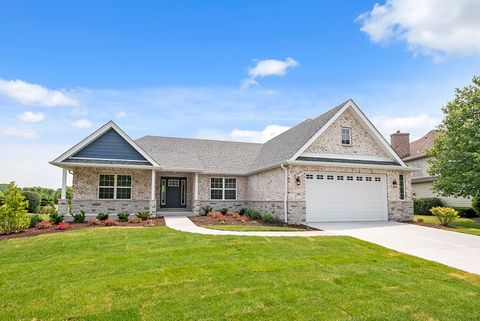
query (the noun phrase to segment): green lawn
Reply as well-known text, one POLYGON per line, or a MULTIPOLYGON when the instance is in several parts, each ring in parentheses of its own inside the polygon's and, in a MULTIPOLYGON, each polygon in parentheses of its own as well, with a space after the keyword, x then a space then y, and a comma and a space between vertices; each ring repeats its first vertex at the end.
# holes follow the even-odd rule
POLYGON ((276 226, 272 226, 252 225, 206 225, 202 226, 202 227, 210 229, 222 230, 233 231, 305 231, 304 229, 288 227, 276 226))
POLYGON ((405 255, 362 241, 347 237, 319 237, 295 238, 214 236, 177 232, 164 227, 148 228, 127 228, 113 227, 83 229, 34 237, 0 241, 0 320, 247 320, 479 320, 480 277, 465 273, 436 263, 405 255))
MULTIPOLYGON (((448 229, 453 231, 470 234, 476 235, 480 236, 480 223, 475 223, 472 219, 466 218, 459 218, 454 221, 448 229)), ((439 224, 438 219, 434 216, 429 216, 415 215, 413 219, 417 222, 418 218, 423 218, 424 222, 429 223, 435 224, 439 224)))

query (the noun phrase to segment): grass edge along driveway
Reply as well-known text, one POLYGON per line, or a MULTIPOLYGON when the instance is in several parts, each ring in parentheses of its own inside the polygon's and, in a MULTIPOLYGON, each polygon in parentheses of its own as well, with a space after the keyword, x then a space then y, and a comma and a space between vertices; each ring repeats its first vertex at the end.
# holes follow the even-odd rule
POLYGON ((417 223, 419 218, 422 218, 424 223, 433 224, 437 227, 447 230, 457 232, 463 233, 480 236, 480 223, 476 223, 476 222, 469 218, 461 218, 461 217, 457 219, 452 223, 450 227, 444 227, 439 224, 437 217, 433 216, 415 215, 413 220, 417 223))
POLYGON ((178 232, 164 227, 130 229, 113 227, 85 229, 0 242, 0 320, 7 320, 199 320, 442 320, 479 320, 480 277, 435 263, 399 253, 373 244, 348 237, 250 237, 202 235, 178 232))

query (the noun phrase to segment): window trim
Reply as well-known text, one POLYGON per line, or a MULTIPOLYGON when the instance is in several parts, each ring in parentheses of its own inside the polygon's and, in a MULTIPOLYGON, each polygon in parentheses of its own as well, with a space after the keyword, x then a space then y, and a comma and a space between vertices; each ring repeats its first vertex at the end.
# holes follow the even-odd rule
POLYGON ((405 175, 403 174, 399 174, 399 198, 400 200, 404 200, 406 199, 405 186, 405 175))
POLYGON ((98 174, 97 187, 97 199, 100 200, 119 200, 123 201, 128 200, 132 200, 133 194, 133 175, 129 173, 125 174, 100 173, 98 174), (114 177, 114 186, 100 186, 100 179, 101 175, 113 175, 114 177), (130 176, 130 181, 131 183, 130 187, 118 186, 117 185, 117 177, 119 176, 130 176), (100 198, 100 188, 112 188, 114 189, 114 193, 113 198, 100 198), (130 198, 124 198, 118 199, 117 196, 117 188, 124 189, 130 188, 130 198))
POLYGON ((214 176, 210 177, 210 200, 215 201, 221 201, 219 200, 226 201, 236 201, 238 198, 238 181, 237 177, 221 177, 214 176), (220 199, 212 199, 212 193, 211 195, 212 190, 221 190, 222 192, 222 198, 220 199), (228 190, 234 190, 235 192, 235 198, 233 199, 225 199, 225 191, 228 190), (226 188, 225 185, 225 180, 228 179, 234 179, 235 181, 235 188, 226 188), (222 181, 222 187, 220 188, 217 187, 213 188, 212 185, 212 179, 221 179, 222 181))
POLYGON ((352 131, 350 127, 341 127, 341 142, 343 146, 351 146, 352 144, 352 131), (349 143, 344 143, 343 134, 344 129, 347 129, 348 131, 348 139, 349 143))

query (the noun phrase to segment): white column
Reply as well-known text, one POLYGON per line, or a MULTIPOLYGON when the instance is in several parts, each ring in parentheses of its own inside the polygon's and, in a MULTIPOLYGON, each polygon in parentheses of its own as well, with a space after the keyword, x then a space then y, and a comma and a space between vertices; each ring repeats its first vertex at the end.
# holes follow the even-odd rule
POLYGON ((195 177, 194 194, 194 200, 198 200, 198 188, 199 182, 198 177, 198 173, 195 173, 195 177))
POLYGON ((62 177, 62 186, 61 195, 61 199, 66 199, 66 193, 67 175, 67 169, 65 168, 63 168, 62 177))
POLYGON ((155 170, 152 170, 151 187, 151 200, 155 200, 156 192, 155 194, 156 182, 156 174, 155 170))

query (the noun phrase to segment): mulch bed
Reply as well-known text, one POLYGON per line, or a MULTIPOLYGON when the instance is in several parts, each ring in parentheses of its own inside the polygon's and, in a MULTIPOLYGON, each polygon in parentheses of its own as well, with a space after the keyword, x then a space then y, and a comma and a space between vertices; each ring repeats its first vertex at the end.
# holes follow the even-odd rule
POLYGON ((416 225, 433 228, 446 230, 449 231, 455 231, 455 227, 449 227, 443 226, 439 224, 423 222, 407 222, 416 225))
POLYGON ((226 213, 228 214, 221 218, 225 220, 221 221, 210 215, 189 217, 192 222, 199 226, 212 225, 232 225, 255 226, 268 226, 289 227, 302 229, 312 231, 317 230, 317 229, 304 225, 286 224, 282 222, 275 221, 271 223, 267 223, 261 220, 253 220, 249 218, 243 222, 236 219, 237 213, 226 213))
MULTIPOLYGON (((107 228, 111 226, 97 225, 93 225, 86 222, 84 223, 70 223, 70 227, 65 230, 60 230, 55 226, 48 228, 44 229, 30 228, 25 230, 18 233, 10 234, 0 234, 0 240, 5 240, 19 238, 28 237, 45 234, 58 233, 79 229, 96 227, 99 228, 107 228)), ((138 223, 134 224, 127 222, 117 222, 117 227, 149 227, 148 220, 138 223)), ((150 220, 152 220, 156 226, 165 226, 165 222, 163 218, 154 218, 150 220)))

